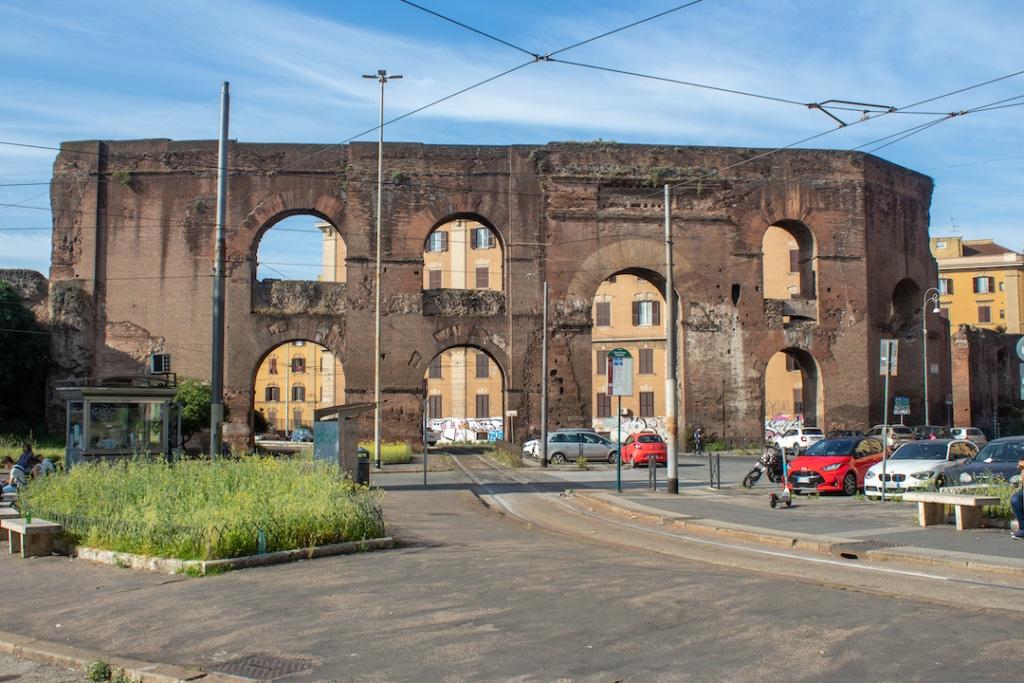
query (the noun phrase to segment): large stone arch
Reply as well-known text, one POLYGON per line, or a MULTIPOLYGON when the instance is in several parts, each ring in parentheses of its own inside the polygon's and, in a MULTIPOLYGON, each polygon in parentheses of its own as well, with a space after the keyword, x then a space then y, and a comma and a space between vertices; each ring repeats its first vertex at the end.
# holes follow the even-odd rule
POLYGON ((491 229, 499 239, 504 253, 507 253, 508 238, 507 233, 508 226, 500 218, 508 214, 506 205, 489 193, 455 193, 433 200, 402 223, 402 237, 400 242, 393 245, 392 253, 397 256, 413 258, 419 257, 428 235, 445 222, 462 218, 477 220, 491 229))
MULTIPOLYGON (((269 346, 265 346, 253 365, 250 375, 249 408, 248 421, 251 427, 253 423, 255 411, 255 404, 259 401, 256 392, 257 379, 259 371, 267 357, 285 345, 300 341, 318 346, 330 352, 342 369, 342 378, 344 374, 344 363, 338 350, 308 336, 289 334, 287 336, 273 341, 269 346)), ((342 404, 346 402, 344 392, 335 396, 334 404, 342 404)), ((282 396, 292 388, 282 384, 281 391, 282 396)), ((333 380, 336 386, 337 378, 333 380)))
POLYGON ((809 349, 791 345, 763 354, 758 360, 758 367, 760 375, 762 414, 769 418, 766 402, 767 387, 766 386, 768 365, 772 358, 780 353, 792 358, 800 370, 802 383, 803 423, 810 426, 824 427, 825 417, 825 396, 824 383, 821 366, 814 354, 809 349))

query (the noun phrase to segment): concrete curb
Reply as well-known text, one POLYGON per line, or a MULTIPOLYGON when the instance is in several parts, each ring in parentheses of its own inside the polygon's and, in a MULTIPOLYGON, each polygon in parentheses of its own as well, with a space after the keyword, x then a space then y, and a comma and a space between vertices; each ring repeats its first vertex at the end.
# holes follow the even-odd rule
POLYGON ((201 679, 210 683, 215 680, 235 683, 250 680, 234 677, 224 677, 220 674, 209 676, 202 670, 116 657, 109 657, 102 653, 68 645, 0 631, 0 653, 6 654, 52 666, 85 672, 93 661, 102 660, 110 665, 112 672, 122 670, 126 676, 139 683, 185 683, 201 679))
MULTIPOLYGON (((781 548, 804 550, 827 555, 835 555, 843 551, 846 544, 863 543, 865 539, 789 532, 741 525, 661 511, 634 501, 617 499, 613 494, 575 490, 574 494, 577 499, 587 504, 613 514, 698 533, 748 541, 781 548)), ((859 555, 866 559, 883 562, 903 562, 929 566, 1020 576, 1024 570, 1024 559, 1010 558, 997 558, 992 556, 926 548, 902 547, 859 551, 859 555)))
POLYGON ((215 560, 184 560, 149 556, 85 547, 77 547, 74 552, 78 559, 113 566, 147 570, 167 574, 191 573, 202 575, 214 572, 274 565, 294 561, 392 548, 396 545, 393 537, 372 539, 273 552, 264 554, 215 560))

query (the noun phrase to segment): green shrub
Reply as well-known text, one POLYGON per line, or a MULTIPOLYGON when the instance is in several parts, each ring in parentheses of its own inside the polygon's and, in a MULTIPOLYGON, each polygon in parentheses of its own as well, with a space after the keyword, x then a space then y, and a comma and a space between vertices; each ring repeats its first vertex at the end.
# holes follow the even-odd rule
POLYGON ((216 559, 257 554, 259 537, 262 530, 267 552, 384 536, 379 492, 355 485, 351 480, 339 478, 336 467, 326 463, 248 456, 235 460, 190 460, 172 464, 134 460, 111 464, 79 465, 66 475, 35 480, 22 496, 23 509, 34 516, 62 523, 72 542, 108 550, 187 559, 216 559))
POLYGON ((98 659, 91 662, 88 666, 86 672, 86 677, 91 681, 98 683, 111 680, 111 666, 103 660, 98 659))

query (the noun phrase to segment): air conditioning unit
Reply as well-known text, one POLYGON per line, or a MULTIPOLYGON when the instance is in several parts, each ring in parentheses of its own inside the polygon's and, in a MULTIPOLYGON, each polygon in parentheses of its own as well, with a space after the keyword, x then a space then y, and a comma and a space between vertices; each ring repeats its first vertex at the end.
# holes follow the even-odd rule
POLYGON ((156 353, 150 355, 149 370, 151 374, 169 374, 171 371, 171 354, 167 353, 156 353))

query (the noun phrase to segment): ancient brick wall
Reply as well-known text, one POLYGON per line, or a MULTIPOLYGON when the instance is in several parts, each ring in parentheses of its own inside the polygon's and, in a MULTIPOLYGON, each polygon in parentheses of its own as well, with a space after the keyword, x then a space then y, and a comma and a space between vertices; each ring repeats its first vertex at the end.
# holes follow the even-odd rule
MULTIPOLYGON (((385 144, 386 185, 383 205, 384 411, 387 438, 412 438, 418 428, 423 374, 432 357, 453 345, 471 345, 492 354, 507 379, 506 409, 518 410, 517 437, 539 431, 541 287, 546 279, 551 293, 551 426, 589 424, 592 397, 591 300, 600 282, 616 273, 633 272, 658 283, 664 268, 662 182, 675 184, 672 203, 681 398, 680 425, 704 424, 733 437, 759 438, 763 424, 763 373, 772 354, 785 349, 807 355, 818 376, 821 426, 868 425, 880 411, 880 390, 876 390, 877 340, 891 325, 891 291, 908 278, 922 290, 936 280, 926 238, 930 180, 872 157, 844 152, 791 150, 761 157, 759 150, 585 143, 493 147, 385 144), (433 227, 459 216, 474 217, 495 229, 506 257, 503 295, 422 293, 423 245, 433 227), (781 220, 805 226, 812 238, 807 265, 817 268, 815 295, 783 304, 762 298, 761 243, 766 227, 781 220)), ((53 288, 66 332, 53 341, 67 377, 138 372, 150 351, 170 351, 179 375, 208 378, 216 143, 152 141, 65 143, 54 168, 53 288)), ((228 248, 226 392, 232 420, 225 433, 237 441, 248 437, 255 367, 276 344, 293 339, 315 340, 337 353, 344 366, 348 402, 372 399, 373 268, 377 145, 323 146, 233 143, 227 221, 228 248), (258 284, 254 277, 259 239, 275 222, 295 213, 313 213, 336 226, 348 246, 347 284, 332 288, 258 284)), ((903 390, 920 404, 921 391, 909 373, 903 390)), ((905 339, 920 350, 920 334, 905 339)))
POLYGON ((997 432, 1001 435, 1021 433, 1024 423, 1024 402, 1020 395, 1020 363, 1016 356, 1015 347, 1022 335, 1003 334, 962 324, 952 336, 952 355, 951 368, 953 391, 953 420, 956 426, 975 426, 981 428, 992 438, 997 432))

